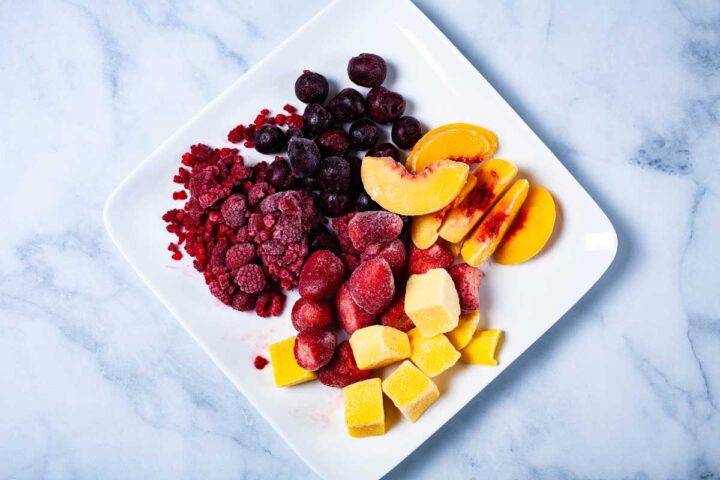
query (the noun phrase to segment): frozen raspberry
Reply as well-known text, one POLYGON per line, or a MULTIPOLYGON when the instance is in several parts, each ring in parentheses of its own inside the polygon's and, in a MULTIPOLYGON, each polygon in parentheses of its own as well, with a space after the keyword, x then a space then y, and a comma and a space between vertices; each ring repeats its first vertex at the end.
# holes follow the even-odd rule
POLYGON ((230 306, 236 310, 241 311, 249 311, 254 309, 256 303, 257 297, 256 295, 247 293, 241 291, 232 296, 230 306))
POLYGON ((264 182, 258 182, 251 187, 248 191, 248 200, 251 205, 256 205, 266 197, 275 193, 275 189, 268 183, 264 182))
POLYGON ((238 269, 235 275, 235 281, 240 289, 242 291, 246 293, 257 293, 263 290, 266 285, 265 275, 260 266, 255 264, 248 264, 238 269))
POLYGON ((283 244, 287 245, 299 242, 306 234, 302 225, 302 220, 299 215, 287 214, 280 217, 273 230, 273 238, 278 240, 283 244))
POLYGON ((314 329, 299 332, 296 337, 293 352, 298 365, 306 370, 315 371, 326 365, 332 357, 335 349, 337 340, 333 333, 325 330, 314 329))
POLYGON ((479 269, 464 263, 455 265, 449 268, 448 272, 453 280, 459 297, 462 313, 469 313, 478 309, 480 305, 480 287, 483 274, 479 269))
POLYGON ((264 369, 264 368, 269 362, 266 358, 259 355, 257 356, 256 356, 253 363, 256 369, 260 370, 264 369))
POLYGON ((215 245, 212 250, 210 261, 210 266, 215 267, 226 267, 226 259, 225 261, 226 253, 230 246, 229 242, 226 240, 219 240, 215 245))
POLYGON ((381 257, 376 257, 374 259, 361 263, 351 275, 348 281, 349 290, 352 297, 356 304, 369 313, 376 314, 381 312, 387 308, 393 299, 395 289, 392 271, 387 261, 381 257))
POLYGON ((376 315, 367 312, 358 306, 352 298, 347 283, 344 283, 337 293, 335 300, 338 322, 345 332, 350 334, 359 329, 375 324, 376 315))
POLYGON ((348 224, 353 219, 356 214, 354 211, 341 217, 333 218, 332 221, 332 226, 337 234, 339 243, 343 252, 349 254, 358 254, 358 252, 353 245, 348 232, 348 224))
POLYGON ((381 314, 380 321, 382 325, 392 327, 402 331, 407 332, 414 328, 415 326, 411 319, 406 315, 404 308, 404 291, 401 291, 396 294, 395 298, 387 310, 381 314))
POLYGON ((227 305, 231 305, 231 290, 222 287, 219 281, 211 281, 208 285, 210 292, 214 296, 223 303, 227 305))
POLYGON ((196 174, 193 171, 193 175, 189 182, 189 187, 191 194, 199 203, 201 207, 206 208, 210 207, 224 195, 223 189, 214 176, 218 171, 218 167, 210 167, 209 165, 196 174))
POLYGON ((255 247, 250 243, 240 243, 233 246, 228 249, 225 258, 226 266, 231 270, 236 270, 241 267, 248 264, 255 259, 255 247))
POLYGON ((277 292, 273 291, 271 292, 263 293, 258 298, 255 307, 256 314, 261 317, 277 316, 281 314, 283 309, 286 297, 282 292, 277 292))
POLYGON ((362 252, 369 246, 373 244, 385 244, 395 239, 400 235, 403 226, 402 219, 396 214, 384 211, 369 211, 357 213, 348 224, 348 233, 353 245, 355 249, 362 252))
POLYGON ((332 308, 326 301, 315 301, 299 298, 293 306, 291 313, 291 320, 294 328, 298 331, 302 331, 312 329, 328 329, 332 324, 332 308))
POLYGON ((320 369, 317 373, 319 380, 323 385, 341 388, 359 381, 366 380, 372 376, 372 370, 362 370, 358 368, 353 355, 352 349, 348 341, 344 341, 338 345, 333 356, 329 362, 325 367, 320 369))
POLYGON ((238 228, 244 225, 247 221, 248 209, 246 200, 243 195, 235 194, 237 195, 232 195, 226 198, 223 202, 220 210, 225 223, 232 228, 238 228))
POLYGON ((408 259, 408 274, 421 274, 436 268, 446 268, 452 264, 454 260, 454 255, 437 243, 426 249, 418 249, 411 241, 408 259))
POLYGON ((345 278, 345 267, 342 261, 338 256, 327 250, 320 250, 309 256, 300 274, 299 287, 299 292, 302 297, 312 300, 320 300, 334 294, 340 287, 345 278))
POLYGON ((371 245, 365 249, 361 256, 361 261, 366 261, 379 256, 385 259, 389 264, 396 282, 404 277, 406 269, 407 257, 405 245, 400 239, 397 239, 385 245, 375 244, 371 245))

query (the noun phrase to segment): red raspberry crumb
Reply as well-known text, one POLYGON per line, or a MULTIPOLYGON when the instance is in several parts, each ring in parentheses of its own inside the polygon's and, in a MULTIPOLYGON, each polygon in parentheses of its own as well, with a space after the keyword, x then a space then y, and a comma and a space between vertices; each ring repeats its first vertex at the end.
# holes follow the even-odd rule
POLYGON ((244 139, 245 127, 244 125, 239 125, 230 130, 227 136, 228 141, 232 143, 240 143, 244 139))
POLYGON ((454 255, 437 243, 426 249, 419 249, 411 241, 408 259, 408 273, 412 275, 425 273, 429 270, 437 268, 446 268, 452 264, 454 260, 454 255))
POLYGON ((462 313, 469 313, 478 309, 480 305, 480 288, 483 275, 481 271, 470 265, 463 263, 452 266, 447 270, 452 278, 459 296, 460 304, 462 313))
POLYGON ((338 290, 345 279, 345 267, 341 259, 336 255, 328 250, 319 250, 310 255, 302 269, 299 281, 299 292, 302 297, 312 300, 320 300, 334 294, 338 290))
POLYGON ((363 370, 359 369, 354 358, 351 346, 347 340, 338 345, 333 356, 326 366, 320 369, 317 373, 319 381, 324 385, 341 388, 359 381, 366 380, 372 376, 372 370, 363 370))
POLYGON ((247 148, 254 148, 254 143, 252 141, 248 140, 249 141, 245 141, 243 145, 247 148))
POLYGON ((348 287, 347 282, 342 285, 337 293, 335 300, 338 322, 345 332, 350 334, 359 329, 372 325, 376 323, 376 315, 367 312, 358 306, 352 298, 348 287))
POLYGON ((283 113, 279 113, 275 115, 274 119, 276 124, 280 126, 284 126, 287 118, 286 115, 282 114, 283 113))
POLYGON ((182 253, 179 251, 177 251, 173 253, 171 257, 172 259, 178 261, 182 259, 182 253))
POLYGON ((254 309, 257 301, 257 296, 253 294, 249 294, 244 292, 238 292, 231 297, 230 306, 234 309, 240 311, 250 311, 254 309))
POLYGON ((256 255, 255 248, 252 243, 246 242, 244 243, 240 243, 230 247, 226 253, 225 259, 227 268, 234 271, 254 260, 256 255))
POLYGON ((395 298, 387 310, 384 311, 380 317, 380 323, 385 326, 393 327, 404 332, 407 332, 414 328, 415 326, 411 319, 406 315, 404 308, 404 302, 405 292, 401 291, 396 294, 395 298))
POLYGON ((322 330, 314 329, 299 332, 295 340, 293 352, 296 360, 299 366, 306 370, 315 371, 326 365, 332 357, 335 349, 337 340, 333 332, 322 330))
POLYGON ((261 291, 265 288, 266 284, 265 276, 260 266, 255 264, 248 264, 238 269, 235 275, 235 281, 240 289, 242 291, 246 293, 257 293, 261 291))
POLYGON ((267 118, 266 120, 265 114, 261 114, 257 115, 253 123, 257 126, 259 126, 265 123, 266 123, 267 118))
POLYGON ((286 121, 287 126, 290 127, 302 128, 303 126, 303 121, 302 116, 296 113, 291 113, 286 121))
POLYGON ((361 256, 361 261, 365 261, 379 256, 385 259, 390 266, 396 283, 403 279, 406 271, 407 255, 405 246, 401 239, 397 239, 386 245, 373 244, 367 247, 361 256))
POLYGON ((376 314, 381 312, 387 308, 392 301, 395 289, 392 271, 387 261, 381 257, 376 257, 374 259, 361 263, 351 275, 348 281, 349 290, 353 300, 363 309, 370 313, 376 314))
POLYGON ((173 200, 184 200, 188 198, 187 192, 183 190, 179 191, 177 191, 172 193, 173 200))
POLYGON ((303 69, 303 73, 305 74, 312 73, 312 71, 308 69, 303 69))
POLYGON ((331 305, 323 301, 315 301, 299 298, 293 306, 291 313, 291 319, 293 327, 298 331, 302 331, 312 329, 325 329, 330 328, 333 322, 331 305))
POLYGON ((397 238, 401 233, 403 226, 402 219, 396 214, 384 211, 369 211, 358 213, 348 222, 348 234, 355 249, 362 252, 369 246, 373 244, 385 244, 397 238))
POLYGON ((260 114, 265 115, 265 116, 269 114, 270 112, 270 110, 266 108, 263 108, 260 112, 260 114))
POLYGON ((254 363, 254 367, 259 370, 261 370, 270 362, 264 357, 259 355, 257 356, 256 356, 253 363, 254 363))

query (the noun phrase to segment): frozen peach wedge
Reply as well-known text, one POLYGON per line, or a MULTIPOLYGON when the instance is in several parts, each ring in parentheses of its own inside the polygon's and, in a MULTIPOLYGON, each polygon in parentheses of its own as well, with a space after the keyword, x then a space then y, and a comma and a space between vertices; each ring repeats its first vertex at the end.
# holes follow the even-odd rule
POLYGON ((477 182, 477 177, 474 175, 469 175, 463 188, 448 206, 437 212, 414 217, 411 226, 411 237, 414 244, 421 249, 426 249, 431 247, 437 240, 439 236, 439 229, 445 216, 449 211, 460 203, 474 188, 477 182))
POLYGON ((540 252, 550 238, 555 224, 556 214, 555 204, 551 195, 544 187, 532 185, 529 189, 527 197, 515 220, 508 230, 493 256, 495 262, 505 265, 514 265, 527 261, 540 252))
POLYGON ((470 232, 508 187, 517 174, 518 168, 510 162, 500 159, 491 159, 481 164, 472 175, 477 179, 475 188, 460 202, 445 215, 439 231, 440 237, 452 243, 459 243, 470 232))
POLYGON ((518 213, 527 195, 529 188, 528 180, 521 179, 516 181, 490 211, 471 234, 465 240, 461 249, 461 254, 465 262, 473 266, 478 266, 492 255, 518 213))
POLYGON ((406 164, 409 170, 417 172, 421 171, 429 165, 439 159, 449 159, 471 164, 480 162, 493 156, 497 149, 498 143, 496 135, 487 129, 474 125, 462 123, 455 123, 442 126, 432 130, 422 137, 416 144, 409 155, 406 164))
POLYGON ((462 190, 467 180, 469 168, 465 163, 448 160, 439 160, 418 173, 408 172, 404 166, 388 157, 364 157, 361 168, 361 176, 364 188, 371 198, 386 210, 398 214, 416 216, 436 212, 447 206, 462 190))
POLYGON ((459 319, 457 327, 451 331, 446 333, 446 336, 457 350, 462 350, 467 346, 477 329, 480 318, 480 312, 476 310, 466 314, 462 314, 459 319))
POLYGON ((503 339, 503 330, 480 330, 475 333, 466 347, 461 351, 461 361, 465 363, 493 366, 498 365, 497 355, 497 351, 503 339))

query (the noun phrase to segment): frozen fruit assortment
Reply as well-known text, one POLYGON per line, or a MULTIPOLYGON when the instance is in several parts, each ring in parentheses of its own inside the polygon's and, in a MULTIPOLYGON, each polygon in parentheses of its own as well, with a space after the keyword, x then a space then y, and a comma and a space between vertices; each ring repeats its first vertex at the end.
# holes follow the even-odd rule
POLYGON ((162 216, 177 239, 168 247, 174 260, 182 259, 181 246, 193 259, 193 266, 203 274, 212 295, 237 310, 255 310, 259 316, 280 315, 287 290, 297 287, 300 297, 291 308, 290 320, 297 333, 268 347, 276 386, 287 387, 317 379, 326 386, 343 388, 348 433, 355 437, 385 434, 384 394, 410 421, 415 422, 441 395, 432 378, 461 363, 495 365, 504 332, 481 328, 480 291, 483 274, 476 267, 492 256, 497 263, 509 265, 527 261, 541 251, 554 229, 555 205, 549 191, 515 178, 519 169, 509 161, 493 158, 499 143, 493 131, 463 122, 440 126, 424 134, 419 120, 406 114, 405 97, 384 86, 388 66, 378 54, 362 53, 348 61, 347 76, 357 87, 344 87, 331 97, 328 81, 322 74, 306 70, 295 80, 294 93, 305 106, 301 114, 289 103, 276 115, 263 108, 252 122, 232 128, 227 140, 266 155, 276 155, 273 161, 246 165, 238 148, 212 148, 202 144, 191 146, 173 180, 184 187, 172 196, 185 205, 162 216), (380 125, 388 124, 392 143, 384 142, 380 125), (383 382, 378 370, 398 363, 383 382), (401 149, 410 150, 404 164, 401 149))

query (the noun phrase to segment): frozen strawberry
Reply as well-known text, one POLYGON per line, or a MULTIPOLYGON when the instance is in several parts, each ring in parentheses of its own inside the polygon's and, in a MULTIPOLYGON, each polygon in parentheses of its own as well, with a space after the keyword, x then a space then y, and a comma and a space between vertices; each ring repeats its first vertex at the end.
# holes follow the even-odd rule
POLYGON ((411 319, 406 315, 404 307, 404 291, 400 291, 386 311, 381 314, 380 319, 382 325, 392 327, 402 331, 407 332, 414 328, 415 326, 411 319))
POLYGON ((354 211, 343 216, 334 218, 332 220, 332 226, 336 233, 342 251, 347 254, 357 254, 359 253, 354 247, 348 233, 348 224, 356 214, 354 211))
POLYGON ((306 370, 315 371, 326 365, 332 358, 336 345, 336 338, 333 332, 324 330, 314 329, 299 332, 295 339, 294 348, 294 355, 298 365, 306 370))
POLYGON ((470 265, 464 263, 455 265, 449 268, 448 272, 453 280, 459 297, 462 313, 469 313, 478 309, 480 305, 480 286, 483 275, 481 271, 470 265))
POLYGON ((328 329, 332 324, 332 308, 326 301, 315 301, 301 298, 297 300, 292 309, 291 316, 292 325, 298 332, 312 329, 328 329))
POLYGON ((336 307, 338 322, 345 332, 351 334, 358 329, 372 325, 376 323, 376 315, 368 313, 357 305, 350 294, 348 286, 346 281, 341 287, 337 293, 336 298, 336 307))
POLYGON ((369 245, 361 255, 361 261, 365 261, 379 256, 385 259, 388 263, 396 280, 403 278, 406 270, 406 262, 407 260, 406 249, 401 239, 397 239, 385 245, 377 244, 369 245))
POLYGON ((398 237, 402 231, 403 225, 402 219, 396 214, 384 211, 369 211, 357 213, 348 224, 348 233, 354 248, 361 252, 371 245, 376 244, 385 244, 390 242, 398 237))
POLYGON ((388 307, 392 300, 394 295, 394 279, 389 263, 383 258, 378 256, 368 261, 361 262, 351 275, 348 281, 348 287, 351 295, 356 304, 367 312, 374 314, 380 313, 388 307))
POLYGON ((418 249, 411 241, 408 262, 408 274, 421 274, 436 268, 446 268, 451 265, 454 260, 454 255, 449 251, 444 248, 437 243, 426 249, 418 249))
POLYGON ((342 388, 348 385, 370 378, 372 375, 372 370, 362 370, 358 368, 348 341, 344 341, 338 345, 332 358, 328 364, 317 372, 318 379, 323 385, 342 388))
POLYGON ((345 279, 346 270, 343 261, 336 255, 328 250, 318 250, 308 257, 301 271, 299 281, 299 292, 302 297, 312 300, 320 300, 334 294, 339 288, 345 279))
POLYGON ((344 253, 340 255, 345 264, 347 272, 351 272, 355 270, 360 263, 360 259, 359 255, 355 254, 350 254, 344 253))

